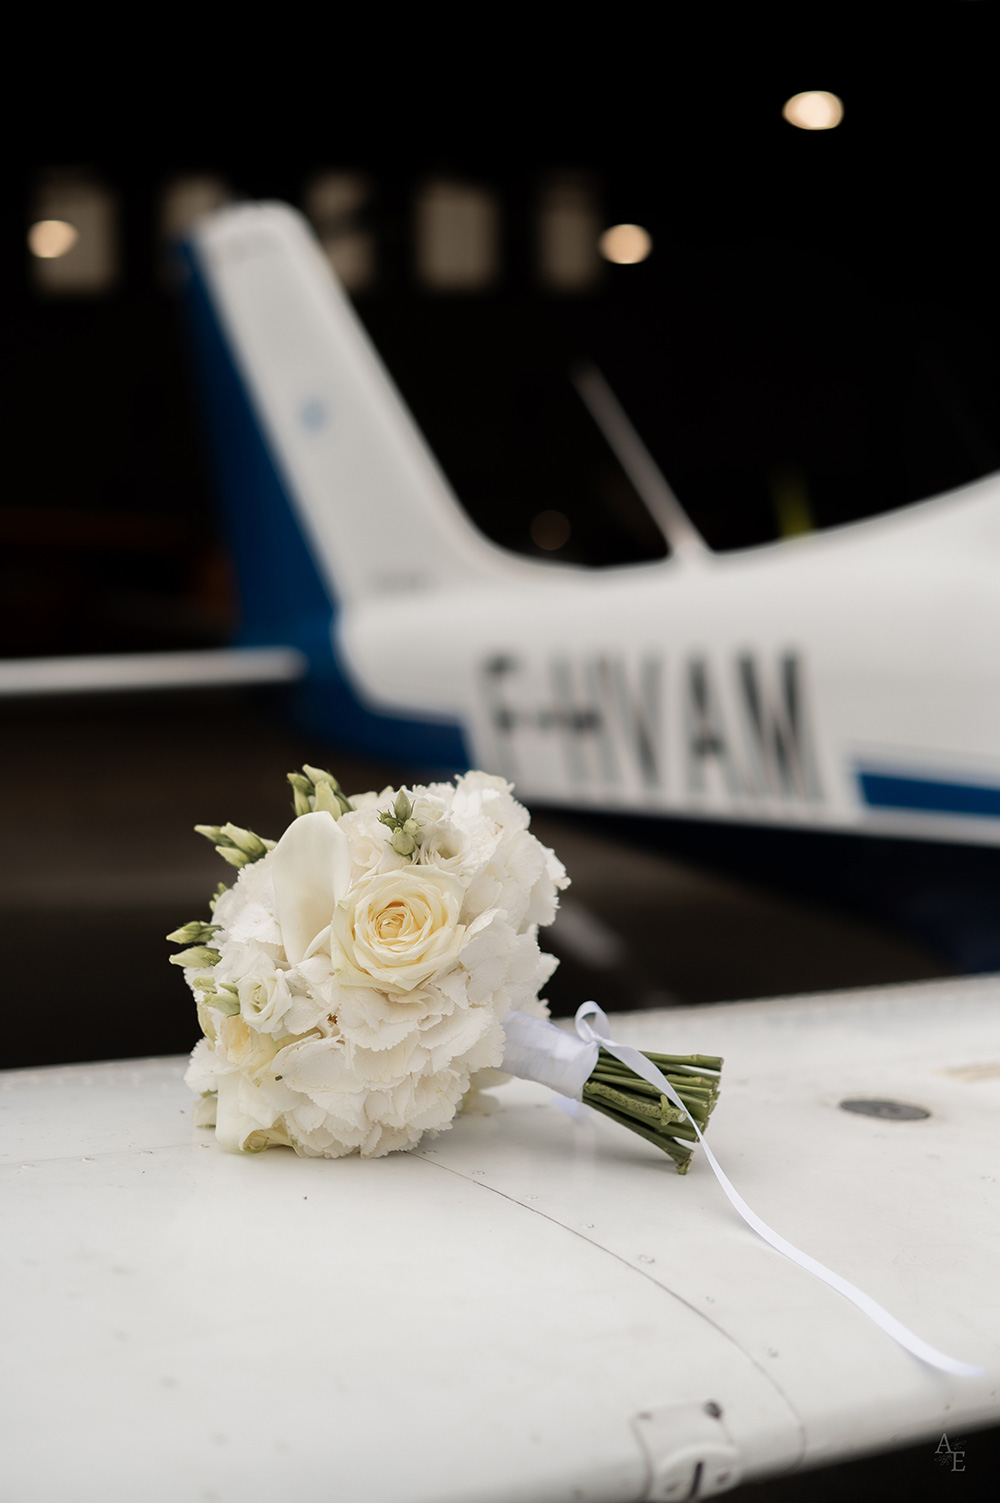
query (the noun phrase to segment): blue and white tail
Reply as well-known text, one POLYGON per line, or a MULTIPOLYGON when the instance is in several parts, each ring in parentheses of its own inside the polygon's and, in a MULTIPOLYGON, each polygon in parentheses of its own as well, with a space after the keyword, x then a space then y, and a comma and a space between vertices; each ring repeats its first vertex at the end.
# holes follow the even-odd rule
POLYGON ((187 271, 187 293, 215 460, 239 576, 246 643, 287 643, 307 653, 313 691, 323 682, 325 728, 377 751, 458 766, 465 757, 455 726, 404 723, 365 709, 357 685, 348 684, 336 654, 336 616, 361 600, 495 581, 518 571, 518 561, 503 554, 469 524, 301 216, 280 203, 231 207, 200 224, 183 250, 187 271))

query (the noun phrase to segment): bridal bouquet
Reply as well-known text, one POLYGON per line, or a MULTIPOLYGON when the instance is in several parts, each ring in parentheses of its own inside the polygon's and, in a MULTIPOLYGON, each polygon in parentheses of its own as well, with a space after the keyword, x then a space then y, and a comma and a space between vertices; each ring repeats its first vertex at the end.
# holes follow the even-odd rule
POLYGON ((309 1156, 380 1155, 415 1145, 423 1133, 447 1128, 471 1092, 517 1073, 583 1101, 664 1149, 685 1173, 698 1127, 704 1129, 718 1093, 719 1058, 652 1054, 636 1058, 637 1070, 584 1033, 584 1042, 550 1023, 540 991, 559 962, 538 947, 538 927, 551 923, 568 879, 561 863, 528 829, 529 818, 504 779, 474 771, 447 782, 347 798, 331 773, 308 766, 290 775, 296 816, 277 843, 234 825, 196 827, 239 874, 231 888, 221 884, 211 902, 212 920, 190 922, 167 937, 186 948, 172 957, 194 993, 203 1037, 194 1049, 186 1079, 198 1096, 195 1118, 232 1151, 259 1151, 277 1143, 309 1156))
POLYGON ((448 1128, 470 1092, 513 1075, 538 1081, 601 1112, 665 1150, 684 1174, 696 1142, 734 1210, 772 1247, 846 1297, 907 1350, 939 1370, 963 1376, 981 1375, 984 1369, 942 1353, 906 1327, 862 1290, 790 1243, 751 1210, 724 1173, 703 1134, 716 1099, 721 1058, 643 1053, 610 1037, 608 1020, 593 1001, 579 1007, 575 1035, 551 1023, 539 992, 558 963, 538 946, 538 929, 555 918, 559 891, 569 884, 562 863, 528 831, 528 817, 503 779, 472 771, 450 782, 347 798, 330 773, 308 766, 290 775, 296 816, 277 843, 234 825, 196 827, 238 874, 232 887, 218 886, 210 922, 193 921, 167 937, 185 948, 174 956, 195 996, 204 1038, 194 1048, 186 1080, 198 1096, 194 1117, 232 1151, 256 1152, 278 1143, 306 1156, 380 1155, 415 1145, 423 1133, 448 1128))

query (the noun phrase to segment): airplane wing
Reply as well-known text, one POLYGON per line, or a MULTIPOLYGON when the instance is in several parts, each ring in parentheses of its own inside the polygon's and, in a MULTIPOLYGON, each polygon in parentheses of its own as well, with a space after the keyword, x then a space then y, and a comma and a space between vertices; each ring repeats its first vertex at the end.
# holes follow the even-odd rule
POLYGON ((718 1050, 726 1056, 725 1087, 711 1130, 715 1151, 742 1193, 771 1226, 860 1286, 933 1344, 986 1368, 983 1378, 951 1378, 910 1357, 841 1297, 765 1246, 729 1209, 703 1160, 679 1180, 654 1150, 595 1116, 571 1121, 542 1088, 518 1081, 496 1092, 495 1104, 415 1151, 378 1160, 307 1160, 278 1149, 256 1158, 228 1156, 192 1125, 180 1059, 161 1059, 9 1072, 0 1095, 8 1122, 3 1180, 10 1228, 0 1255, 9 1304, 3 1386, 6 1484, 19 1503, 232 1500, 363 1498, 369 1503, 509 1503, 509 1499, 650 1500, 712 1495, 749 1481, 925 1439, 930 1467, 939 1440, 997 1421, 1000 1368, 996 1122, 1000 1093, 1000 981, 984 979, 615 1017, 616 1037, 648 1047, 718 1050))
POLYGON ((0 698, 57 694, 99 693, 229 685, 295 682, 307 674, 307 658, 294 647, 247 648, 41 658, 0 661, 0 698))

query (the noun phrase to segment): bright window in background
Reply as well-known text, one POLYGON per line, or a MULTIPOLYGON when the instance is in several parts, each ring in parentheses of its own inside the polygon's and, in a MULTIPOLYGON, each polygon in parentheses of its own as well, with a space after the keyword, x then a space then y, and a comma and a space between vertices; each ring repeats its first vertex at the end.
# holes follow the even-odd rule
POLYGON ((497 280, 500 262, 498 202, 494 193, 479 184, 440 179, 426 182, 417 195, 415 222, 417 273, 424 286, 435 291, 472 291, 487 288, 497 280))
POLYGON ((786 101, 782 111, 784 119, 797 128, 811 131, 833 129, 841 123, 844 113, 842 101, 835 94, 823 91, 810 91, 797 94, 786 101))
POLYGON ((225 204, 232 196, 228 184, 221 177, 208 174, 176 176, 164 186, 160 200, 159 225, 161 236, 168 242, 186 234, 198 220, 225 204))
POLYGON ((33 195, 31 221, 27 236, 31 259, 31 277, 36 290, 47 296, 96 296, 112 288, 119 274, 118 211, 116 196, 97 179, 86 174, 53 171, 40 180, 33 195))
POLYGON ((371 180, 362 174, 342 171, 325 171, 316 174, 306 185, 303 206, 318 236, 324 251, 335 273, 348 291, 354 293, 366 290, 375 280, 376 262, 374 237, 362 219, 374 193, 371 180))
POLYGON ((210 174, 175 176, 164 185, 159 201, 160 273, 162 280, 169 284, 174 269, 173 256, 173 244, 188 233, 198 221, 231 200, 232 193, 224 178, 210 174))
POLYGON ((589 175, 580 173, 561 173, 548 178, 542 183, 537 206, 537 241, 539 274, 544 284, 554 290, 572 293, 586 291, 598 282, 602 269, 598 246, 602 221, 596 184, 589 175))

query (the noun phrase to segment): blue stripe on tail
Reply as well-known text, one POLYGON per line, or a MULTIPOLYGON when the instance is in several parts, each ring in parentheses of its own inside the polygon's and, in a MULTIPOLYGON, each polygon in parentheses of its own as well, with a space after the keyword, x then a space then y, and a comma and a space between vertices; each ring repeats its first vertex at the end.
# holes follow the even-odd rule
POLYGON ((411 720, 374 712, 359 701, 338 663, 333 641, 338 608, 317 570, 218 320, 192 245, 180 246, 188 322, 194 348, 214 468, 223 503, 224 518, 237 569, 243 617, 239 640, 242 645, 291 645, 302 651, 310 664, 306 681, 289 691, 294 715, 310 732, 376 755, 448 771, 468 768, 469 760, 459 725, 411 720))

